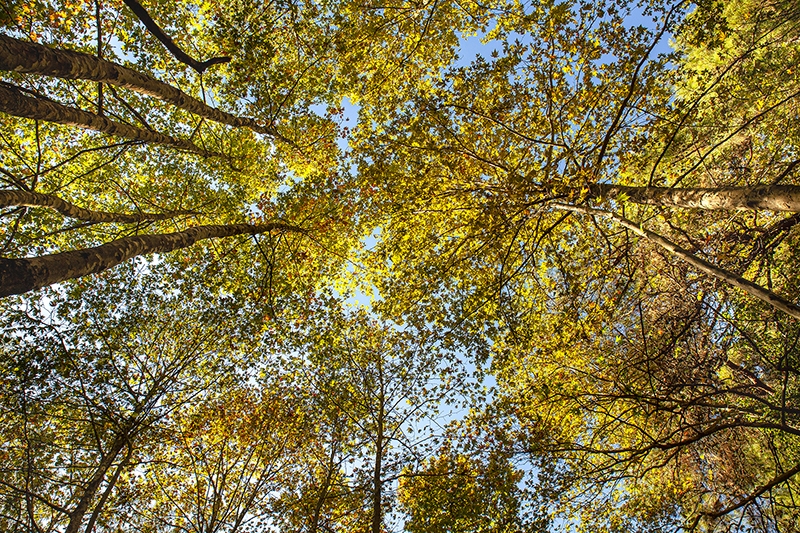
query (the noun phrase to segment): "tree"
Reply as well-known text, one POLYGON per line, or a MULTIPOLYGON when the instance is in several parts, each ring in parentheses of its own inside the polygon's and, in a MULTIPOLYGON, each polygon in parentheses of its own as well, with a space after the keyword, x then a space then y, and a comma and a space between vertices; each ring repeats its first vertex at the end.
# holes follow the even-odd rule
POLYGON ((794 489, 794 422, 775 395, 792 397, 794 337, 794 319, 736 296, 725 284, 747 282, 749 295, 766 288, 785 302, 773 306, 796 317, 797 289, 793 277, 795 218, 734 201, 734 196, 780 184, 794 190, 797 135, 786 119, 796 105, 794 80, 778 74, 761 87, 754 70, 795 58, 796 13, 790 6, 739 3, 726 9, 703 4, 689 17, 683 4, 652 7, 655 30, 626 26, 623 3, 596 5, 578 2, 543 6, 534 12, 508 15, 486 39, 498 38, 492 59, 481 57, 417 88, 398 109, 376 101, 360 131, 362 183, 376 191, 382 239, 371 258, 385 313, 457 330, 466 349, 484 344, 479 363, 490 359, 505 399, 534 443, 520 448, 526 454, 552 453, 575 483, 559 502, 564 516, 591 527, 623 530, 660 523, 688 529, 701 523, 710 529, 737 522, 791 524, 796 511, 785 501, 794 489), (710 73, 695 66, 698 57, 716 56, 714 39, 699 38, 687 54, 655 57, 653 48, 666 30, 675 34, 680 47, 714 24, 725 24, 723 56, 710 73), (724 441, 729 457, 748 457, 739 470, 722 458, 692 460, 724 441), (716 463, 731 473, 713 485, 706 476, 716 463), (748 357, 729 362, 727 348, 746 345, 748 357), (726 199, 724 205, 689 201, 701 194, 726 199), (663 507, 644 504, 654 495, 664 493, 663 507), (764 504, 782 510, 765 519, 764 504), (705 279, 697 270, 725 282, 705 279), (720 384, 719 372, 732 379, 720 384), (763 380, 774 371, 775 382, 763 380))
POLYGON ((4 276, 20 289, 56 283, 0 302, 9 329, 2 416, 7 416, 7 527, 225 531, 278 528, 314 531, 582 529, 591 531, 792 530, 797 522, 798 397, 797 115, 798 9, 792 2, 571 1, 561 2, 216 2, 13 2, 1 7, 0 195, 4 276), (132 406, 159 375, 176 387, 160 396, 154 412, 132 406), (160 365, 153 341, 186 364, 171 373, 160 365), (341 302, 357 292, 374 296, 360 311, 343 310, 341 302), (116 403, 106 411, 85 383, 95 383, 116 403), (356 128, 345 128, 342 113, 348 102, 359 109, 356 128), (479 36, 486 54, 470 57, 464 43, 479 36), (445 406, 458 395, 468 398, 466 415, 445 406), (118 352, 128 372, 105 371, 118 352), (80 420, 81 434, 67 434, 69 417, 80 420), (198 330, 210 336, 196 353, 198 330), (71 457, 59 471, 55 453, 71 457), (498 387, 484 392, 482 378, 498 387))
POLYGON ((259 133, 277 136, 274 131, 258 124, 252 119, 241 118, 211 107, 199 100, 165 83, 131 69, 86 54, 49 48, 35 43, 28 43, 6 36, 0 36, 2 62, 0 66, 5 70, 71 79, 84 79, 126 88, 140 93, 158 98, 187 111, 215 121, 237 127, 248 127, 259 133))
MULTIPOLYGON (((372 130, 364 129, 365 150, 374 170, 374 181, 395 204, 423 203, 417 213, 441 212, 448 215, 458 208, 476 214, 471 223, 461 213, 449 226, 473 225, 476 234, 488 226, 493 228, 482 239, 489 242, 515 233, 529 221, 539 224, 544 217, 558 220, 559 215, 547 216, 556 203, 577 206, 593 200, 610 205, 652 204, 663 208, 692 207, 735 209, 769 208, 791 209, 788 204, 762 202, 758 197, 774 184, 744 187, 722 182, 722 186, 679 189, 659 187, 651 171, 643 185, 626 183, 643 177, 625 167, 639 164, 621 148, 640 145, 662 126, 664 110, 670 111, 669 94, 651 87, 655 75, 675 76, 664 67, 667 57, 649 59, 653 48, 668 30, 683 28, 677 24, 680 3, 663 11, 664 22, 653 33, 641 28, 626 28, 617 8, 611 9, 613 16, 592 26, 606 7, 577 4, 573 12, 563 4, 543 13, 535 28, 528 19, 513 27, 519 32, 527 31, 526 47, 505 42, 504 56, 490 62, 480 58, 471 65, 452 70, 452 78, 464 79, 451 88, 447 77, 423 87, 393 116, 377 144, 372 130), (599 106, 601 92, 620 95, 617 108, 599 106), (556 115, 539 105, 553 100, 555 93, 566 102, 556 115), (631 126, 622 131, 619 126, 624 117, 631 126), (611 64, 601 59, 609 55, 615 59, 611 64), (404 176, 428 176, 426 181, 404 176), (630 109, 631 99, 642 99, 630 109), (627 65, 631 72, 617 70, 627 65)), ((746 121, 750 125, 792 103, 790 97, 767 94, 762 103, 765 109, 746 121)), ((792 184, 773 190, 785 201, 798 190, 792 184)), ((386 224, 398 223, 398 233, 409 234, 402 217, 396 216, 386 224)), ((700 165, 698 161, 680 180, 686 183, 700 165)), ((740 132, 740 125, 729 128, 740 132)))
POLYGON ((228 379, 218 379, 214 388, 193 399, 191 407, 174 415, 169 426, 164 428, 160 441, 149 443, 144 454, 148 459, 134 494, 121 510, 125 514, 116 520, 125 528, 150 528, 155 531, 171 531, 175 528, 201 532, 259 531, 274 521, 276 496, 299 474, 296 463, 300 451, 306 447, 304 426, 305 414, 291 402, 291 392, 281 385, 267 382, 258 387, 240 386, 228 379))
POLYGON ((115 121, 74 108, 43 99, 32 98, 24 94, 21 88, 8 84, 0 86, 0 95, 4 104, 1 110, 9 115, 51 122, 79 127, 129 139, 133 141, 165 145, 195 153, 207 157, 226 157, 222 154, 205 150, 188 141, 161 134, 150 129, 139 128, 115 121))
POLYGON ((83 209, 56 196, 25 191, 4 190, 0 192, 0 207, 49 207, 70 218, 91 222, 102 222, 135 223, 147 221, 168 219, 181 215, 198 214, 187 211, 176 211, 164 213, 112 213, 83 209))
POLYGON ((119 507, 131 494, 134 472, 148 464, 146 450, 161 439, 172 418, 219 379, 213 373, 227 365, 218 343, 234 341, 232 335, 225 340, 215 335, 224 329, 225 311, 217 313, 217 322, 186 306, 186 297, 147 294, 155 281, 144 276, 137 283, 117 288, 118 308, 100 308, 104 291, 87 291, 81 304, 55 302, 50 315, 42 315, 39 309, 5 309, 6 319, 13 318, 14 328, 3 331, 3 403, 2 508, 0 519, 6 531, 46 531, 57 529, 73 532, 112 527, 119 507))
POLYGON ((414 533, 421 533, 434 531, 463 532, 471 531, 476 532, 490 531, 494 532, 517 531, 524 529, 526 525, 519 517, 521 495, 517 485, 522 476, 501 454, 491 453, 485 461, 443 449, 440 454, 427 460, 421 469, 416 471, 407 470, 401 481, 398 497, 398 501, 410 518, 405 525, 405 530, 414 533))
POLYGON ((455 396, 463 378, 449 363, 449 355, 430 331, 402 329, 391 323, 378 323, 362 310, 352 311, 337 307, 337 300, 328 297, 313 302, 308 316, 292 327, 290 334, 280 337, 287 344, 279 353, 296 353, 291 364, 298 369, 292 383, 311 394, 308 410, 319 414, 314 417, 317 434, 313 440, 320 448, 314 463, 308 470, 320 477, 301 489, 312 493, 298 495, 301 501, 311 496, 303 518, 293 524, 309 531, 349 528, 378 533, 389 528, 393 503, 389 496, 405 470, 420 464, 428 456, 430 444, 437 435, 437 412, 457 400, 455 396), (342 504, 356 507, 342 509, 342 504), (341 515, 339 524, 333 518, 341 515))

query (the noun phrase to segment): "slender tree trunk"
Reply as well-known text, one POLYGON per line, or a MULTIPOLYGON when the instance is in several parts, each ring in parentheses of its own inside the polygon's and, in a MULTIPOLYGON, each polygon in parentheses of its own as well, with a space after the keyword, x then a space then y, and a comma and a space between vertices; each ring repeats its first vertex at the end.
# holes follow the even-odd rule
POLYGON ((132 140, 169 146, 198 154, 204 157, 219 157, 229 160, 228 156, 220 153, 205 150, 188 141, 176 138, 163 134, 110 120, 105 117, 43 99, 26 96, 19 88, 6 84, 0 84, 0 111, 15 116, 74 126, 132 140))
POLYGON ((382 422, 379 426, 376 442, 376 451, 373 475, 372 514, 371 533, 381 533, 382 517, 382 481, 381 476, 383 448, 383 429, 382 422))
POLYGON ((327 460, 325 478, 319 490, 319 495, 315 504, 310 526, 309 533, 317 533, 323 509, 326 501, 327 501, 333 475, 336 464, 335 462, 337 450, 336 441, 332 439, 330 453, 327 460))
POLYGON ((103 510, 108 499, 111 493, 119 479, 122 472, 128 465, 130 461, 133 452, 133 448, 128 444, 128 451, 125 458, 117 467, 93 511, 89 519, 84 533, 94 533, 94 527, 98 518, 103 510))
POLYGON ((103 271, 140 255, 167 252, 188 247, 201 240, 248 234, 252 235, 276 231, 305 233, 303 229, 290 225, 276 222, 268 224, 257 225, 243 224, 197 226, 181 232, 165 234, 133 236, 119 239, 97 247, 25 259, 8 259, 0 258, 0 297, 23 293, 63 281, 103 271))
POLYGON ((590 198, 617 199, 623 194, 630 202, 667 207, 694 208, 710 210, 763 210, 800 212, 800 186, 784 185, 745 187, 697 188, 639 187, 595 183, 588 186, 590 198))
POLYGON ((90 504, 107 473, 113 464, 116 458, 127 443, 127 435, 119 435, 114 441, 111 446, 102 459, 89 483, 86 485, 75 509, 69 515, 69 522, 64 533, 77 533, 86 514, 90 504))
POLYGON ((254 131, 282 139, 272 127, 263 126, 251 118, 239 117, 212 107, 170 85, 142 73, 90 55, 72 51, 55 49, 43 45, 21 41, 4 35, 0 35, 0 70, 4 70, 50 76, 66 79, 83 79, 123 87, 142 94, 155 97, 182 109, 216 122, 236 127, 246 127, 254 131))
POLYGON ((381 533, 383 520, 382 511, 382 497, 383 493, 382 478, 382 462, 384 451, 386 445, 384 436, 386 396, 382 362, 380 359, 377 364, 379 389, 378 399, 378 410, 376 424, 376 428, 377 432, 375 444, 376 445, 373 475, 372 516, 371 533, 381 533))
POLYGON ((13 206, 32 207, 45 207, 50 208, 66 216, 74 219, 92 222, 137 223, 147 221, 165 220, 181 215, 198 214, 191 211, 182 210, 163 213, 114 213, 84 209, 53 195, 15 190, 0 190, 0 208, 13 206))
POLYGON ((615 213, 593 208, 554 203, 551 206, 557 209, 610 218, 616 222, 673 254, 691 265, 698 270, 721 280, 744 291, 754 297, 800 320, 800 307, 794 303, 785 299, 769 290, 725 269, 712 264, 696 256, 690 252, 665 238, 615 213))

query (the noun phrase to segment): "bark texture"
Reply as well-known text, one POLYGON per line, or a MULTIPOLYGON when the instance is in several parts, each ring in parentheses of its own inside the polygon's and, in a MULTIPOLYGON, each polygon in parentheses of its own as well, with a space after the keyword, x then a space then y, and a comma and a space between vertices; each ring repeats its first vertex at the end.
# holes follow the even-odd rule
POLYGON ((13 206, 30 207, 45 207, 53 209, 65 216, 79 220, 93 222, 134 223, 169 219, 180 215, 197 214, 190 211, 174 211, 163 213, 114 213, 84 209, 53 195, 17 190, 0 190, 0 208, 13 206))
POLYGON ((27 96, 19 88, 6 84, 0 84, 0 111, 19 117, 40 120, 78 127, 132 140, 169 146, 186 151, 198 154, 204 157, 219 157, 229 160, 228 156, 217 152, 205 150, 188 141, 176 138, 163 134, 110 120, 105 117, 67 106, 51 101, 27 96))
POLYGON ((687 250, 659 235, 638 225, 632 221, 614 213, 593 208, 554 203, 553 207, 557 209, 610 218, 628 229, 670 252, 702 272, 717 278, 786 313, 800 320, 800 306, 776 294, 769 290, 725 269, 712 264, 698 257, 687 250))
POLYGON ((765 210, 795 212, 800 212, 800 186, 782 185, 747 187, 693 188, 638 187, 596 183, 588 186, 590 198, 613 199, 625 194, 630 202, 667 207, 694 208, 712 210, 765 210))
POLYGON ((236 127, 247 127, 259 133, 279 137, 273 128, 264 126, 249 118, 239 117, 212 107, 170 85, 131 69, 82 53, 51 48, 43 45, 21 41, 4 35, 0 35, 0 70, 14 71, 68 79, 83 79, 123 87, 139 93, 158 98, 175 106, 213 121, 236 127))
POLYGON ((25 259, 8 259, 0 258, 0 297, 23 293, 63 281, 103 271, 140 255, 156 253, 164 253, 188 247, 201 240, 248 234, 252 235, 276 231, 305 233, 301 228, 278 222, 259 225, 242 224, 197 226, 181 232, 166 234, 133 236, 119 239, 97 247, 25 259))

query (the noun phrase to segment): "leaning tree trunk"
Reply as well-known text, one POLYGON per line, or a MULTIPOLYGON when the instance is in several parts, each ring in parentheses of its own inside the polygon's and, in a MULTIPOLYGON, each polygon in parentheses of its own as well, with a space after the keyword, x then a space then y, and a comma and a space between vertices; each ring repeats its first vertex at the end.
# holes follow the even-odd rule
POLYGON ((177 233, 125 237, 97 247, 31 258, 17 259, 8 259, 0 258, 0 297, 23 293, 63 281, 103 271, 137 256, 154 253, 163 253, 188 247, 201 240, 248 234, 253 235, 276 231, 305 233, 301 228, 278 222, 266 224, 256 225, 244 224, 199 226, 177 233))
POLYGON ((748 187, 689 188, 647 187, 639 187, 597 183, 588 185, 589 198, 617 199, 623 194, 627 200, 635 203, 667 207, 696 208, 710 210, 763 210, 800 212, 800 186, 788 185, 771 185, 748 187))
POLYGON ((114 213, 84 209, 53 195, 17 190, 0 190, 0 208, 13 206, 26 207, 43 207, 50 208, 70 218, 89 222, 134 223, 171 219, 176 216, 195 214, 195 212, 182 210, 159 213, 114 213))
POLYGON ((553 203, 552 206, 557 209, 608 218, 612 219, 624 227, 664 249, 681 259, 703 273, 710 275, 740 289, 761 301, 796 318, 800 319, 800 307, 796 304, 759 285, 748 280, 737 274, 703 260, 692 253, 658 234, 644 228, 640 225, 615 213, 598 209, 557 203, 553 203))
POLYGON ((105 479, 108 471, 112 466, 118 455, 127 443, 127 435, 119 435, 114 441, 104 455, 93 476, 85 486, 77 505, 69 514, 69 522, 64 532, 67 533, 77 533, 93 499, 98 489, 105 479))
POLYGON ((123 87, 139 93, 158 98, 177 107, 213 121, 236 127, 246 127, 254 131, 282 139, 273 128, 262 125, 251 118, 239 117, 212 107, 170 85, 142 73, 90 55, 72 51, 55 49, 43 45, 21 41, 4 35, 0 35, 0 70, 4 70, 50 76, 66 79, 83 79, 123 87))
POLYGON ((216 152, 205 150, 188 141, 176 138, 163 134, 110 120, 105 117, 67 106, 52 101, 26 96, 19 88, 6 84, 0 84, 0 111, 15 116, 74 126, 111 135, 148 143, 160 144, 195 153, 205 157, 218 157, 229 159, 226 155, 216 152))
POLYGON ((122 472, 129 464, 134 449, 129 444, 126 456, 117 466, 100 497, 99 501, 95 506, 90 516, 85 529, 86 532, 95 532, 94 528, 98 518, 103 511, 111 493, 119 480, 122 472))

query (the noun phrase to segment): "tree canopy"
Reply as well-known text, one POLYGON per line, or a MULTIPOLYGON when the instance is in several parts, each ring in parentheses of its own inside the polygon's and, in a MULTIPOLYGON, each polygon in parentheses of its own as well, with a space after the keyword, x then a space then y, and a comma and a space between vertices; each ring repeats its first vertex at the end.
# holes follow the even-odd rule
POLYGON ((679 1, 651 0, 332 1, 280 0, 3 0, 0 11, 0 530, 12 532, 306 532, 797 531, 800 520, 800 20, 800 6, 791 0, 679 1))

